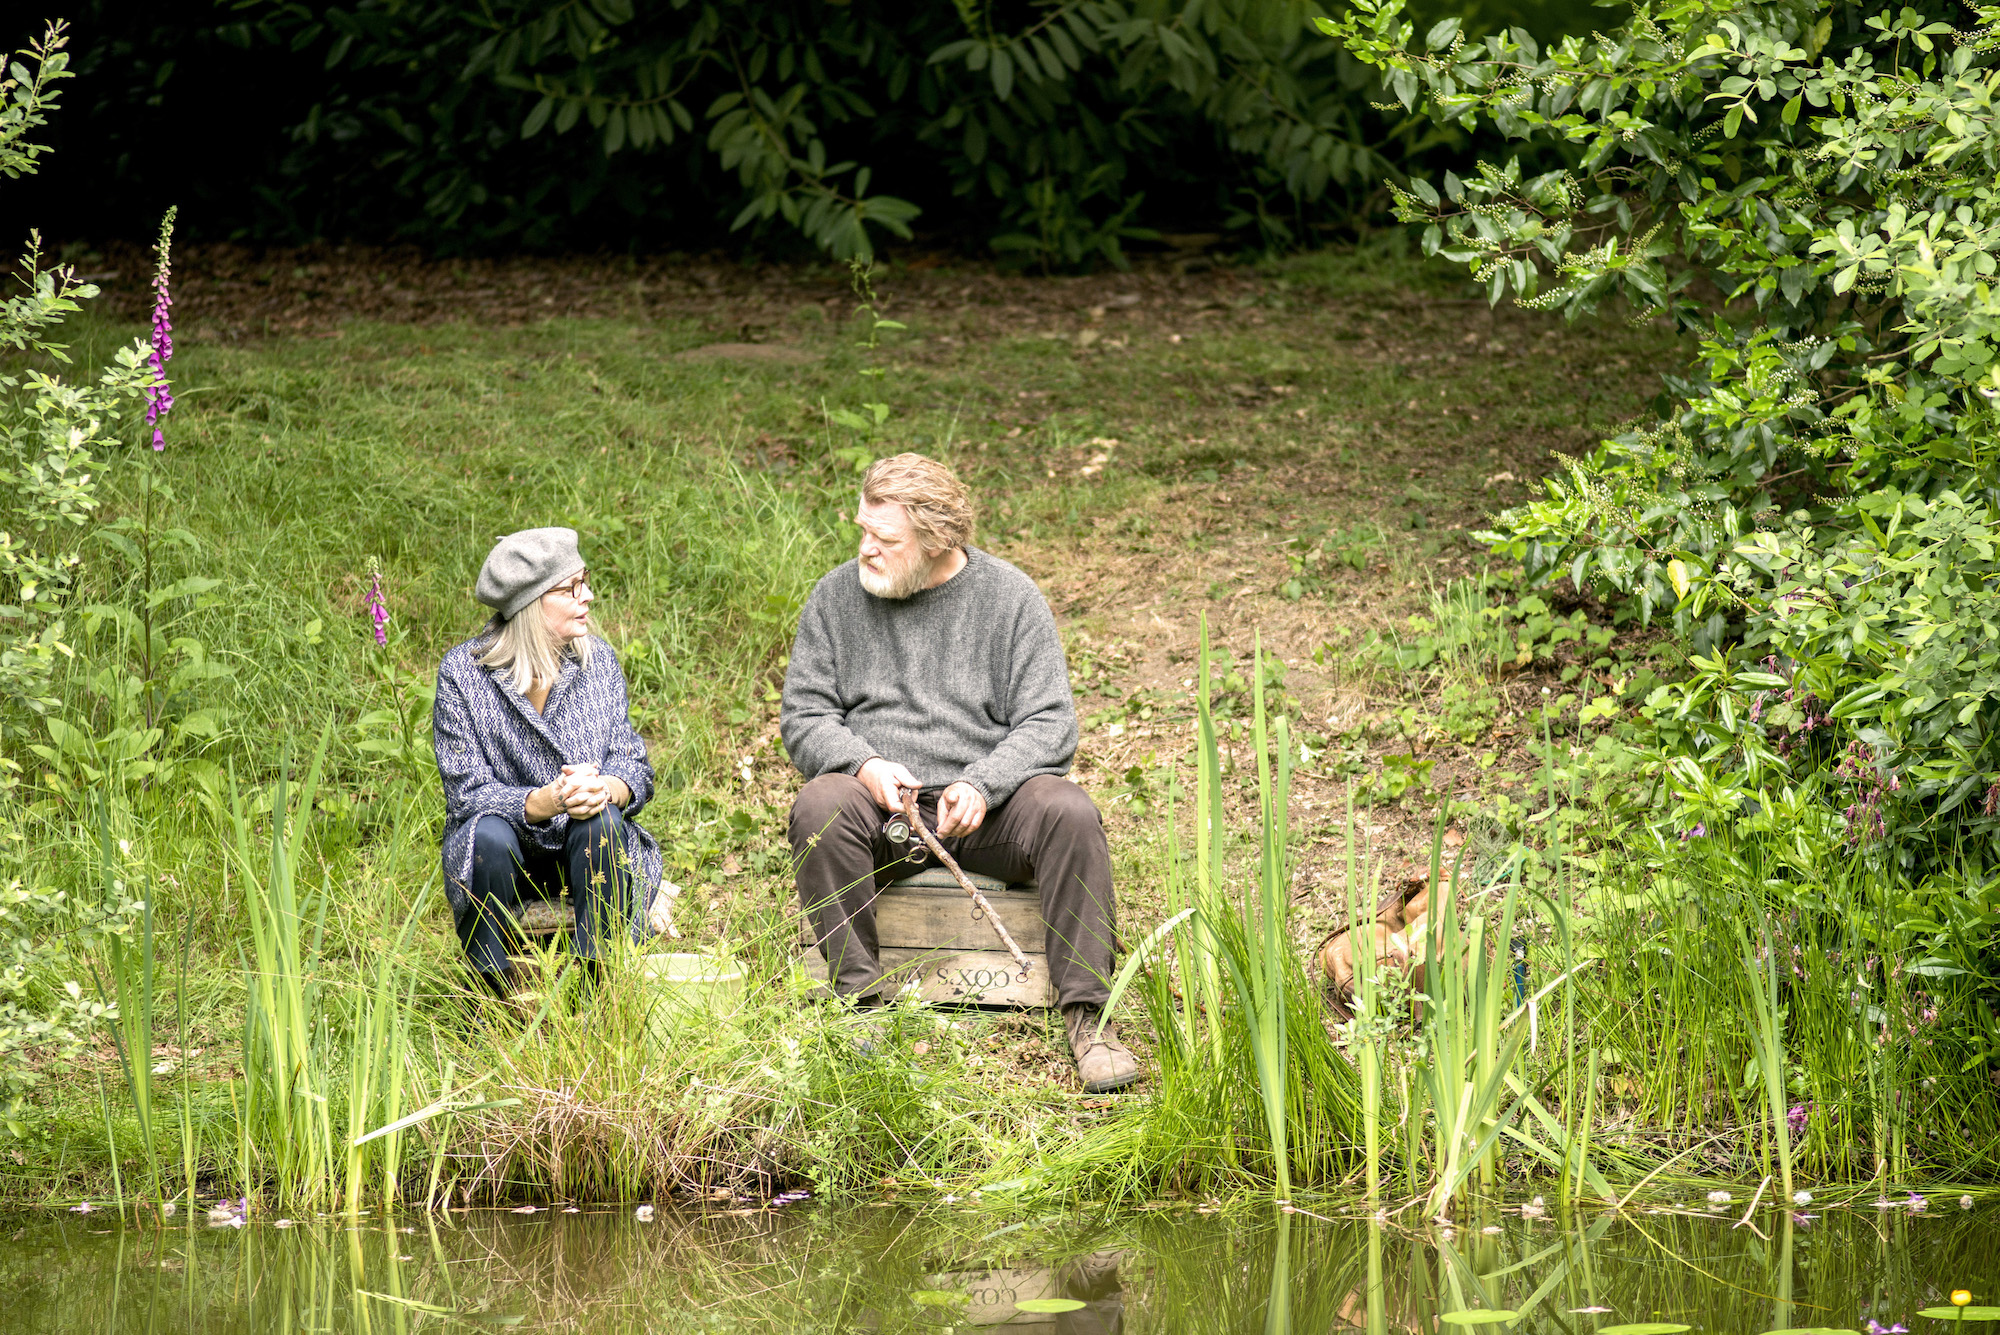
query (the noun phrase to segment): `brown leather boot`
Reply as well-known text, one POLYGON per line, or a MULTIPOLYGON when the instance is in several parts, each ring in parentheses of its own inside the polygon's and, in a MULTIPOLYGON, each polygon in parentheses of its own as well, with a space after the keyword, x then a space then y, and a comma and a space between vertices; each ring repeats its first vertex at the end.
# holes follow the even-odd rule
POLYGON ((853 1009, 858 1022, 852 1042, 856 1054, 863 1057, 874 1057, 884 1046, 889 1035, 884 1016, 889 999, 879 992, 852 996, 853 1009))
POLYGON ((1062 1012, 1070 1045, 1086 1092, 1094 1094, 1108 1093, 1130 1085, 1142 1078, 1143 1072, 1136 1058, 1118 1038, 1114 1027, 1107 1023, 1098 1034, 1101 1009, 1093 1004, 1079 1003, 1063 1007, 1062 1012))

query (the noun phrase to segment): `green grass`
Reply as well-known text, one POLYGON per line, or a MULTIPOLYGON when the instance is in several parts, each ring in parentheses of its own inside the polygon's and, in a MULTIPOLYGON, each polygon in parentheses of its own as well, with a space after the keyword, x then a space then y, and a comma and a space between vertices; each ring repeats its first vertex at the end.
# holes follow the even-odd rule
MULTIPOLYGON (((110 543, 91 547, 59 718, 9 743, 24 768, 26 869, 87 907, 115 880, 144 885, 153 940, 110 962, 127 1011, 118 1033, 46 1077, 18 1156, 0 1156, 0 1195, 45 1201, 102 1192, 260 1189, 287 1207, 526 1194, 621 1197, 800 1177, 831 1193, 992 1189, 1097 1198, 1272 1181, 1276 1140, 1303 1192, 1363 1180, 1352 1141, 1374 1144, 1385 1194, 1425 1189, 1423 1071, 1406 1039, 1386 1032, 1354 1082, 1290 965, 1384 873, 1429 847, 1438 792, 1475 788, 1467 825, 1483 852, 1593 819, 1581 805, 1538 827, 1522 814, 1552 800, 1522 726, 1539 682, 1567 687, 1564 609, 1513 613, 1505 637, 1452 580, 1484 564, 1467 531, 1549 462, 1635 412, 1672 347, 1656 330, 1572 330, 1521 312, 1491 314, 1382 257, 1320 256, 1229 279, 1211 301, 1154 294, 1136 314, 1085 315, 1030 282, 1019 318, 954 305, 952 274, 880 279, 907 331, 866 353, 847 329, 800 322, 804 365, 677 359, 717 336, 697 318, 566 319, 512 328, 346 324, 335 338, 182 344, 168 450, 111 461, 105 520, 131 520, 153 488, 156 691, 132 687, 144 650, 139 565, 110 543), (1221 963, 1175 946, 1149 983, 1152 1024, 1128 1021, 1159 1073, 1150 1100, 1084 1100, 1058 1033, 1035 1019, 898 1011, 883 1058, 856 1060, 848 1016, 805 1001, 790 971, 792 897, 781 823, 792 783, 772 726, 793 616, 817 576, 847 556, 856 461, 903 447, 944 454, 976 485, 983 545, 1037 574, 1062 619, 1086 730, 1079 773, 1107 811, 1128 941, 1192 902, 1165 816, 1174 775, 1191 791, 1196 620, 1214 623, 1212 797, 1225 813, 1205 894, 1262 906, 1232 928, 1256 1005, 1232 1007, 1221 963), (466 996, 436 867, 440 812, 424 729, 434 662, 484 620, 468 590, 494 536, 543 523, 577 527, 594 577, 598 630, 619 649, 662 788, 641 821, 661 838, 689 947, 731 952, 753 981, 742 1021, 649 1040, 649 999, 625 967, 586 1008, 560 980, 521 1018, 466 996), (1257 691, 1314 759, 1291 767, 1289 813, 1259 813, 1257 691), (1170 1014, 1192 996, 1209 1007, 1185 1035, 1224 1059, 1175 1062, 1170 1014), (379 562, 393 619, 387 648, 372 643, 362 598, 379 562), (888 405, 874 439, 829 424, 829 409, 888 405), (1394 647, 1430 636, 1437 666, 1398 667, 1394 647), (408 1127, 355 1148, 356 1134, 422 1112, 408 1127), (320 737, 327 746, 307 810, 300 793, 320 737), (1255 629, 1284 662, 1252 659, 1255 629)), ((1574 1158, 1635 1180, 1662 1155, 1713 1137, 1712 1171, 1758 1173, 1774 1101, 1742 1082, 1756 1044, 1739 928, 1757 871, 1663 859, 1526 887, 1520 931, 1589 963, 1529 1051, 1502 1053, 1503 970, 1488 969, 1454 1079, 1483 1090, 1512 1068, 1565 1129, 1596 1110, 1574 1158)), ((1809 1100, 1837 1103, 1842 1071, 1867 1070, 1870 1126, 1820 1121, 1789 1149, 1801 1175, 1984 1171, 2000 1140, 1949 1046, 1891 1057, 1843 1030, 1833 978, 1788 998, 1783 1046, 1760 1049, 1809 1100), (1911 1152, 1948 1120, 1950 1154, 1911 1152)), ((1839 902, 1884 920, 1883 892, 1847 875, 1839 902)), ((130 331, 82 324, 78 360, 100 357, 130 331)), ((39 989, 94 963, 55 954, 39 989)), ((1494 1127, 1481 1111, 1455 1141, 1470 1152, 1494 1127)), ((1489 1186, 1522 1163, 1482 1154, 1489 1186)), ((1963 1011, 1967 986, 1942 981, 1931 992, 1963 1011)))

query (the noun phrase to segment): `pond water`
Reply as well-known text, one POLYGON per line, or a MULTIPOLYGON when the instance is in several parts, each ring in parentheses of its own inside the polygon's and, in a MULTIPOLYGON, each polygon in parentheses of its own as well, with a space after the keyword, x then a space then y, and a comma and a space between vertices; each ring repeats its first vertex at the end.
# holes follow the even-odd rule
POLYGON ((0 1226, 0 1333, 400 1332, 481 1328, 592 1332, 1005 1330, 1010 1335, 1104 1332, 1358 1332, 1368 1335, 1512 1331, 1604 1335, 1641 1322, 1742 1335, 1777 1330, 1896 1328, 1952 1335, 1918 1312, 1963 1287, 1982 1305, 2000 1295, 2000 1215, 1939 1200, 1927 1210, 1873 1208, 1872 1199, 1793 1215, 1767 1209, 1738 1227, 1742 1209, 1650 1208, 1556 1220, 1498 1211, 1448 1230, 1242 1209, 1210 1214, 1191 1208, 1010 1218, 987 1207, 826 1209, 799 1201, 753 1210, 668 1211, 642 1221, 631 1208, 484 1210, 212 1227, 205 1217, 134 1226, 109 1213, 16 1215, 0 1226), (1490 1308, 1519 1312, 1512 1323, 1470 1322, 1449 1315, 1490 1308))

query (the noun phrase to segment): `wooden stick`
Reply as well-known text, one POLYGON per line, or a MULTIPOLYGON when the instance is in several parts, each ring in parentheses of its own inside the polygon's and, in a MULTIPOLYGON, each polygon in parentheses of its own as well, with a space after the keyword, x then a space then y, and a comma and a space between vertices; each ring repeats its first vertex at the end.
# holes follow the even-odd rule
POLYGON ((1031 972, 1031 965, 989 902, 924 824, 918 810, 918 790, 904 789, 904 813, 923 843, 968 894, 976 907, 982 913, 1021 971, 1017 981, 1026 982, 1031 972))

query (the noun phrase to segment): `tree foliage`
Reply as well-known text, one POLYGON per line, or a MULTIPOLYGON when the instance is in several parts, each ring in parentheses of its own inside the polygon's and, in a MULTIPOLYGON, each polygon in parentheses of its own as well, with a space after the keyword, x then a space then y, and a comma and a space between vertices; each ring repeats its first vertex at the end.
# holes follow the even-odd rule
POLYGON ((567 215, 608 206, 642 214, 701 196, 724 207, 731 228, 783 226, 838 257, 866 255, 881 236, 907 237, 920 213, 980 217, 995 247, 1051 265, 1119 257, 1150 190, 1213 192, 1208 178, 1225 178, 1231 222, 1287 237, 1312 205, 1350 201, 1392 169, 1398 131, 1366 107, 1369 73, 1308 32, 1303 0, 1220 0, 1189 6, 1154 0, 1076 0, 1054 5, 800 1, 729 6, 688 0, 636 7, 628 0, 507 0, 481 4, 402 0, 344 5, 274 0, 251 6, 244 36, 323 53, 333 78, 298 130, 300 142, 345 173, 391 173, 398 189, 422 201, 421 235, 463 228, 533 240, 567 215))
POLYGON ((1975 853, 2000 821, 2000 607, 1990 589, 2000 532, 1994 400, 2000 397, 2000 310, 1992 293, 1998 245, 2000 7, 1924 12, 1818 0, 1706 0, 1643 6, 1615 32, 1541 46, 1517 31, 1468 42, 1448 19, 1418 37, 1397 0, 1356 0, 1346 17, 1319 25, 1383 74, 1403 104, 1465 129, 1485 124, 1528 144, 1560 144, 1579 153, 1576 170, 1533 174, 1510 159, 1399 193, 1399 215, 1422 226, 1425 250, 1467 266, 1491 294, 1576 317, 1613 308, 1674 320, 1699 341, 1695 362, 1669 381, 1657 422, 1605 443, 1537 501, 1501 515, 1490 540, 1532 572, 1630 600, 1647 618, 1666 608, 1693 648, 1691 676, 1647 701, 1673 824, 1782 812, 1810 792, 1838 795, 1850 844, 1882 844, 1910 863, 1945 845, 1975 853))

